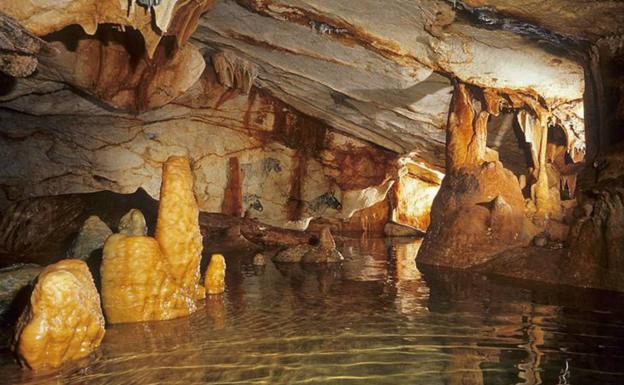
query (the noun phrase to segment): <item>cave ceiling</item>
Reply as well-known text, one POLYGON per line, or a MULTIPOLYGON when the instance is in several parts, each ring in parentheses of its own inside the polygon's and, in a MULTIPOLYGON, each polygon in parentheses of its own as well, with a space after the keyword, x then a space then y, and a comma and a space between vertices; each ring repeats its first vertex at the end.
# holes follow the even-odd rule
POLYGON ((438 169, 443 169, 445 129, 454 78, 480 88, 531 98, 565 127, 574 146, 584 147, 583 96, 585 89, 581 50, 584 44, 621 35, 624 22, 624 3, 609 1, 525 1, 497 0, 438 1, 314 0, 164 1, 150 9, 130 1, 43 1, 0 3, 0 10, 22 25, 25 30, 48 41, 45 57, 39 57, 39 70, 28 78, 17 79, 0 96, 0 108, 40 115, 141 115, 148 121, 156 110, 188 91, 215 54, 227 52, 230 57, 239 57, 253 66, 252 84, 306 114, 320 119, 336 129, 398 153, 410 153, 438 169), (77 24, 83 27, 78 41, 63 41, 63 33, 77 24), (143 40, 139 50, 123 51, 134 44, 137 30, 143 40))

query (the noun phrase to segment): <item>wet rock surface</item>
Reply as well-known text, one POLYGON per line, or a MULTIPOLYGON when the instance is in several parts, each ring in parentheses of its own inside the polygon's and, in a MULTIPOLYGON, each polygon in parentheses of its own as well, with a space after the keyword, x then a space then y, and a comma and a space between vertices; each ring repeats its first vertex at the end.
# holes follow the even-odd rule
POLYGON ((193 180, 188 159, 174 156, 169 158, 163 168, 161 194, 155 237, 116 235, 109 237, 104 246, 101 274, 103 306, 108 322, 113 323, 138 322, 152 320, 165 320, 191 314, 197 309, 195 300, 205 297, 205 291, 199 282, 202 242, 198 219, 199 211, 193 193, 193 180))
POLYGON ((225 290, 225 283, 226 265, 225 258, 220 254, 213 254, 210 259, 210 261, 206 271, 204 284, 206 291, 207 295, 213 295, 222 294, 225 290))
POLYGON ((302 244, 291 247, 276 254, 273 258, 273 262, 284 263, 294 263, 298 262, 307 263, 328 263, 339 262, 344 259, 341 253, 336 248, 335 242, 328 227, 325 227, 321 230, 319 242, 315 245, 307 244, 302 244))
POLYGON ((27 308, 23 312, 17 324, 14 349, 22 364, 36 370, 53 369, 60 367, 63 363, 88 356, 99 346, 104 336, 104 320, 100 304, 100 298, 86 263, 79 260, 63 260, 45 268, 38 277, 27 308))

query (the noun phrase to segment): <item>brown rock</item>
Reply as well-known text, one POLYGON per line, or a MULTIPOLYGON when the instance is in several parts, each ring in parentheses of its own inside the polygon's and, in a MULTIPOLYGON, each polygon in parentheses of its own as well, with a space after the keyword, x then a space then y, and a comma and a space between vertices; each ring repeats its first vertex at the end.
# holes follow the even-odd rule
POLYGON ((226 264, 223 255, 219 254, 213 254, 212 256, 205 275, 205 287, 207 294, 215 295, 216 294, 222 294, 225 289, 225 276, 226 264))
POLYGON ((498 253, 523 242, 524 228, 524 202, 517 178, 512 172, 504 168, 500 161, 486 161, 486 132, 487 112, 481 111, 478 115, 474 112, 471 92, 463 84, 458 84, 455 89, 449 120, 447 136, 447 174, 442 183, 438 194, 435 198, 431 210, 431 222, 418 256, 418 260, 423 263, 461 268, 467 268, 485 262, 498 253))
POLYGON ((319 240, 319 245, 320 247, 333 250, 336 249, 336 244, 329 228, 330 227, 325 227, 321 229, 319 240))
POLYGON ((15 349, 21 363, 33 369, 44 369, 57 368, 65 362, 85 357, 100 345, 105 332, 104 321, 100 305, 100 300, 87 265, 81 260, 64 260, 44 268, 38 278, 37 283, 31 296, 29 305, 20 318, 15 339, 15 349))
POLYGON ((263 253, 259 253, 255 255, 252 262, 254 266, 265 266, 266 264, 266 258, 263 253))

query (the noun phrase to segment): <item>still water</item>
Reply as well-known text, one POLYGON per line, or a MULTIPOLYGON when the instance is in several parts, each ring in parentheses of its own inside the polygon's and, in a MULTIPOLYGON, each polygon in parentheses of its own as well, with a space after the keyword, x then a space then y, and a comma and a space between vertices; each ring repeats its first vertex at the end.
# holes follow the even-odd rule
POLYGON ((344 241, 339 247, 347 259, 343 264, 331 266, 275 265, 270 261, 264 269, 253 268, 250 256, 228 255, 227 290, 222 298, 208 300, 201 310, 187 318, 160 322, 109 326, 102 346, 94 357, 58 374, 35 376, 18 368, 5 350, 0 363, 0 383, 15 384, 405 384, 487 385, 529 384, 624 385, 624 320, 623 297, 612 293, 533 287, 529 288, 458 272, 433 270, 418 271, 414 261, 420 242, 393 244, 385 239, 344 241))

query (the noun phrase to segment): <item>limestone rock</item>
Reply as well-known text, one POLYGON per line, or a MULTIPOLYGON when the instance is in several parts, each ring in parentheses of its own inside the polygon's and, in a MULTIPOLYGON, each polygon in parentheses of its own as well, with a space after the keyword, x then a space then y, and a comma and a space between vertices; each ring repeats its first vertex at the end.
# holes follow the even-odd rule
POLYGON ((56 40, 50 43, 60 54, 41 60, 41 76, 47 79, 63 82, 71 85, 118 109, 140 112, 165 105, 189 89, 199 78, 205 67, 204 59, 195 46, 187 44, 175 51, 163 45, 157 47, 152 58, 148 58, 144 52, 136 52, 136 46, 140 46, 139 37, 108 27, 100 27, 94 37, 74 28, 55 34, 56 40))
POLYGON ((389 222, 385 225, 384 234, 389 237, 410 237, 421 236, 423 233, 417 229, 410 226, 403 225, 395 223, 389 222))
POLYGON ((24 77, 30 75, 36 70, 38 62, 36 56, 40 51, 50 53, 52 50, 45 41, 35 36, 24 28, 15 20, 6 14, 0 13, 0 71, 10 76, 17 77, 24 77))
POLYGON ((417 258, 421 263, 460 268, 467 268, 486 262, 497 254, 527 241, 524 237, 524 199, 519 187, 518 180, 512 172, 504 168, 500 161, 487 161, 487 133, 485 124, 488 116, 487 112, 473 110, 471 93, 461 84, 457 84, 455 91, 449 121, 447 139, 447 173, 434 200, 431 210, 431 223, 417 258))
POLYGON ((35 264, 19 264, 6 268, 0 269, 0 322, 7 321, 8 314, 14 307, 14 302, 17 298, 19 294, 29 286, 44 268, 35 264))
POLYGON ((340 252, 334 248, 335 249, 331 249, 320 247, 311 248, 302 256, 301 261, 303 263, 330 263, 341 262, 344 258, 340 252))
POLYGON ((109 237, 104 246, 104 255, 101 267, 103 307, 108 321, 112 323, 133 322, 170 319, 190 314, 196 310, 195 300, 203 298, 205 294, 204 288, 199 284, 199 274, 202 246, 202 239, 199 228, 197 204, 193 195, 193 179, 188 158, 171 156, 163 166, 161 194, 155 238, 117 234, 109 237))
POLYGON ((117 229, 119 234, 123 234, 129 236, 143 236, 147 235, 147 227, 145 218, 143 214, 140 210, 136 209, 131 209, 121 218, 117 229))
POLYGON ((238 56, 230 51, 222 51, 214 54, 211 58, 214 68, 220 83, 229 88, 235 88, 240 89, 243 93, 248 94, 253 86, 254 81, 258 74, 258 69, 256 65, 238 56))
POLYGON ((21 200, 12 204, 3 211, 0 217, 0 254, 4 263, 35 262, 41 264, 50 263, 50 254, 63 255, 66 251, 67 243, 71 242, 72 237, 78 230, 83 219, 82 213, 85 208, 85 202, 77 200, 67 199, 60 196, 55 196, 21 200))
POLYGON ((341 253, 336 248, 335 242, 328 227, 324 227, 321 231, 319 243, 317 245, 303 244, 297 245, 284 250, 276 254, 273 258, 273 262, 279 262, 292 263, 296 262, 309 263, 326 263, 339 262, 344 259, 341 253))
POLYGON ((21 363, 33 369, 46 369, 57 368, 67 361, 76 360, 87 356, 100 345, 105 333, 103 316, 100 305, 100 300, 87 265, 81 260, 64 260, 44 268, 38 278, 29 305, 20 318, 18 323, 15 341, 15 349, 21 363))
POLYGON ((77 236, 72 243, 71 247, 66 254, 66 258, 73 259, 79 259, 86 261, 94 251, 102 249, 105 241, 112 233, 109 227, 97 216, 90 216, 82 225, 77 236))
POLYGON ((226 264, 223 255, 219 254, 212 254, 205 276, 205 285, 206 293, 212 295, 218 294, 222 294, 225 290, 225 280, 226 264))
POLYGON ((274 262, 283 263, 290 263, 301 262, 303 257, 313 246, 306 244, 300 244, 295 246, 288 248, 276 254, 272 259, 274 262))
POLYGON ((255 255, 252 262, 254 266, 265 266, 266 264, 266 258, 263 253, 259 253, 255 255))
POLYGON ((0 152, 14 161, 0 169, 0 205, 2 205, 2 191, 6 191, 6 204, 26 197, 75 193, 88 193, 105 190, 129 195, 142 187, 153 199, 158 199, 161 176, 160 166, 172 153, 193 158, 194 190, 200 211, 220 213, 225 200, 236 202, 248 218, 279 227, 295 222, 301 225, 315 218, 331 218, 339 221, 385 199, 392 186, 385 179, 394 175, 396 155, 378 146, 338 132, 321 122, 306 116, 254 87, 248 96, 222 87, 217 81, 212 69, 208 66, 199 82, 185 94, 166 106, 135 116, 112 111, 67 90, 37 90, 46 96, 37 96, 20 91, 0 109, 0 130, 5 134, 0 140, 0 152), (231 157, 226 154, 237 154, 239 181, 231 180, 225 171, 231 157), (16 113, 15 110, 28 110, 27 114, 16 113), (21 122, 18 126, 11 123, 15 118, 21 122))
POLYGON ((167 259, 173 276, 183 288, 194 295, 196 299, 203 298, 203 288, 199 285, 201 255, 203 247, 199 224, 199 210, 193 192, 193 178, 188 157, 171 156, 164 165, 163 170, 159 209, 155 235, 163 255, 167 259))
POLYGON ((154 238, 137 236, 128 236, 121 234, 114 234, 106 241, 101 269, 102 285, 102 301, 105 315, 109 323, 122 323, 172 319, 190 314, 196 310, 193 293, 190 293, 180 286, 170 271, 171 267, 161 252, 159 244, 154 238))
POLYGON ((183 43, 189 35, 188 28, 192 31, 199 15, 214 3, 210 0, 205 0, 198 2, 175 0, 163 0, 159 6, 155 7, 153 12, 145 11, 136 5, 134 1, 122 2, 111 0, 96 2, 92 0, 81 0, 69 2, 61 2, 49 0, 23 3, 1 3, 0 11, 14 18, 37 36, 45 35, 62 29, 73 24, 78 24, 89 34, 95 34, 99 24, 115 24, 135 28, 142 34, 147 52, 151 57, 162 37, 167 33, 175 35, 179 34, 177 43, 183 43))

